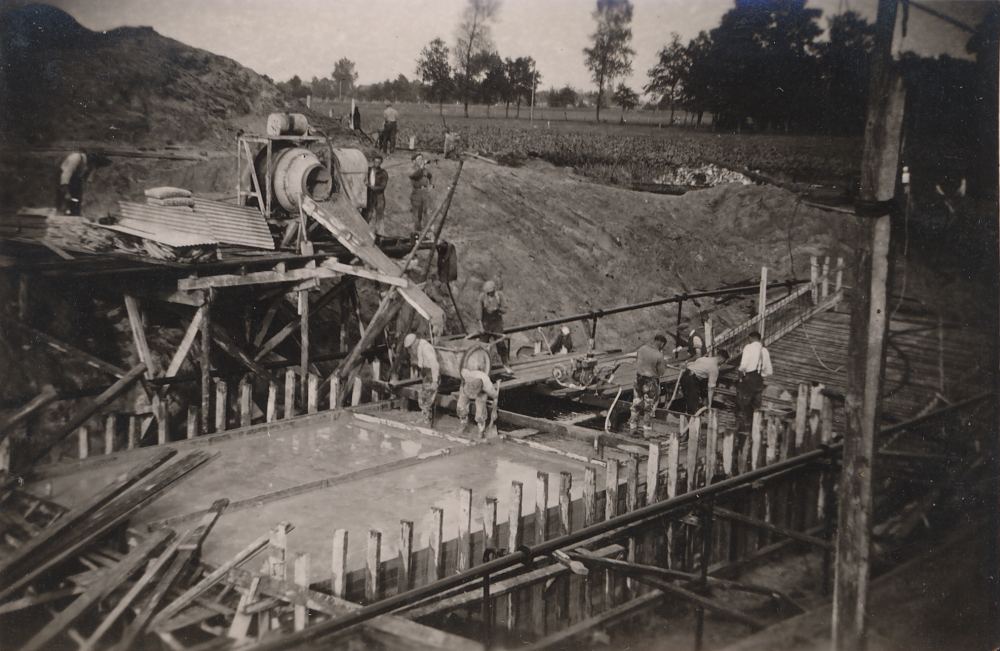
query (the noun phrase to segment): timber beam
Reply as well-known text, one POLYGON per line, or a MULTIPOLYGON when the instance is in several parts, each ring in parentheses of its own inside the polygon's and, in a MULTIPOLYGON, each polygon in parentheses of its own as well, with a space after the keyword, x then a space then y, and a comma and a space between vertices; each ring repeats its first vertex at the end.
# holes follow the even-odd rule
POLYGON ((359 266, 348 265, 327 259, 318 268, 308 268, 285 271, 281 270, 248 273, 243 275, 231 274, 194 278, 178 279, 177 284, 179 290, 186 291, 214 288, 218 289, 223 288, 274 283, 296 282, 314 279, 338 279, 346 274, 404 288, 411 286, 407 279, 372 271, 359 266))
POLYGON ((713 511, 717 516, 761 529, 808 544, 812 546, 827 550, 833 550, 835 547, 834 543, 791 529, 775 525, 720 507, 714 507, 713 511))

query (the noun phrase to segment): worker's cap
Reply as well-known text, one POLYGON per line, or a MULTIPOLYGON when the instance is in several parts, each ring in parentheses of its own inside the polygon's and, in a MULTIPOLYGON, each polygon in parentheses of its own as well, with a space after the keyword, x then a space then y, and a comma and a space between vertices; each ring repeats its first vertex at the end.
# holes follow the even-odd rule
POLYGON ((422 155, 422 153, 418 152, 411 156, 411 160, 414 161, 419 157, 423 156, 422 155))
POLYGON ((662 334, 657 333, 654 337, 654 341, 659 342, 666 343, 666 337, 662 334))
POLYGON ((564 325, 561 329, 562 334, 566 335, 570 334, 570 329, 569 327, 564 325))
POLYGON ((382 156, 377 154, 373 156, 373 161, 378 161, 380 162, 384 160, 382 156))
POLYGON ((404 341, 404 347, 409 347, 413 345, 417 339, 415 334, 411 333, 405 336, 404 341))
POLYGON ((495 291, 496 287, 495 282, 491 280, 486 280, 483 285, 483 291, 488 293, 495 291))

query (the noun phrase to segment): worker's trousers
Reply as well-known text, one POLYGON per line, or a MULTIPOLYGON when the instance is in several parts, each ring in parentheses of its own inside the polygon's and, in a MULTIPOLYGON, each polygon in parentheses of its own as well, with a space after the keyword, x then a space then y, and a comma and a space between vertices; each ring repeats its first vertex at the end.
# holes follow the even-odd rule
MULTIPOLYGON (((485 432, 487 415, 487 396, 484 392, 480 392, 475 398, 475 404, 476 412, 475 419, 480 433, 485 432)), ((459 394, 457 401, 456 409, 459 420, 463 425, 467 422, 471 400, 463 389, 459 394)))
POLYGON ((421 388, 418 397, 418 404, 421 410, 423 418, 428 424, 433 422, 436 395, 438 390, 439 381, 435 381, 431 372, 427 369, 421 369, 422 379, 421 388))
POLYGON ((385 207, 386 203, 384 193, 372 193, 372 199, 368 217, 372 231, 377 235, 381 236, 385 236, 385 207))
POLYGON ((652 417, 659 395, 659 379, 648 377, 637 374, 635 383, 629 424, 631 433, 636 434, 641 434, 646 430, 650 430, 652 417))
POLYGON ((411 211, 413 219, 413 231, 419 235, 422 231, 424 226, 424 218, 428 201, 428 194, 426 188, 414 188, 411 194, 411 211))

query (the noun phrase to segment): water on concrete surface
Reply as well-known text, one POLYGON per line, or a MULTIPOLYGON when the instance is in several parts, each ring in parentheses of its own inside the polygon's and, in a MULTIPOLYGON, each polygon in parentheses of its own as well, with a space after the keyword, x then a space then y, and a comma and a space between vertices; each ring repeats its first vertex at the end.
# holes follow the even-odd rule
POLYGON ((444 540, 455 539, 458 533, 460 489, 469 487, 473 493, 473 531, 482 531, 486 496, 498 498, 498 524, 508 520, 511 481, 523 482, 522 513, 527 514, 534 510, 537 472, 555 473, 549 480, 549 507, 558 503, 559 473, 565 470, 573 474, 572 498, 577 499, 582 495, 584 464, 573 460, 500 443, 458 451, 454 455, 427 459, 414 466, 304 494, 221 517, 203 550, 205 560, 219 564, 234 555, 245 545, 284 519, 296 527, 288 536, 288 559, 299 553, 310 553, 313 581, 330 577, 333 535, 336 529, 346 529, 349 535, 348 568, 353 569, 364 567, 369 529, 382 531, 382 561, 398 556, 400 520, 411 520, 414 524, 414 551, 427 547, 431 523, 431 507, 438 507, 444 510, 444 540))

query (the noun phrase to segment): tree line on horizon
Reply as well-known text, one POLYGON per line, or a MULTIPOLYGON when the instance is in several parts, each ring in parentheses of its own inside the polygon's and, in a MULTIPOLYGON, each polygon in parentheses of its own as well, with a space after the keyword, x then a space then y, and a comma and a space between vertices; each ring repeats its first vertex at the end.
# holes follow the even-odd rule
MULTIPOLYGON (((670 124, 678 110, 694 114, 699 125, 707 112, 717 129, 823 133, 857 135, 863 131, 869 70, 874 46, 874 26, 852 10, 828 17, 826 33, 819 25, 823 10, 807 7, 807 0, 734 0, 734 7, 722 16, 719 25, 684 44, 677 33, 658 51, 656 64, 647 72, 648 83, 641 89, 647 99, 645 107, 671 111, 670 124)), ((507 117, 512 103, 519 117, 521 105, 533 101, 553 107, 593 106, 598 123, 601 109, 615 103, 623 113, 641 106, 644 97, 621 81, 632 74, 631 24, 633 11, 631 0, 597 0, 592 15, 597 26, 582 54, 597 90, 591 94, 568 86, 539 90, 540 75, 531 56, 501 57, 492 43, 491 28, 499 10, 501 0, 468 0, 451 47, 439 36, 421 50, 412 81, 402 74, 395 79, 358 87, 353 62, 345 58, 338 61, 330 79, 315 79, 308 86, 296 77, 278 86, 292 95, 326 98, 350 96, 363 101, 398 101, 434 104, 463 103, 467 117, 469 103, 488 106, 505 105, 507 117)))

